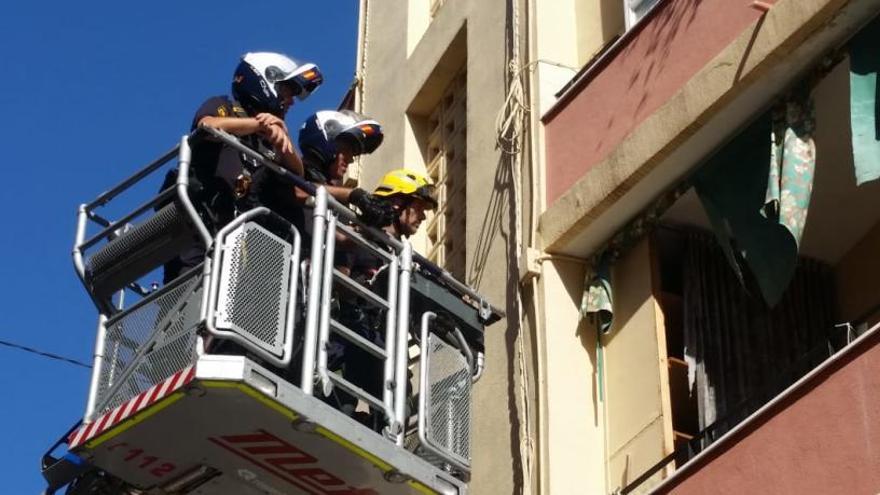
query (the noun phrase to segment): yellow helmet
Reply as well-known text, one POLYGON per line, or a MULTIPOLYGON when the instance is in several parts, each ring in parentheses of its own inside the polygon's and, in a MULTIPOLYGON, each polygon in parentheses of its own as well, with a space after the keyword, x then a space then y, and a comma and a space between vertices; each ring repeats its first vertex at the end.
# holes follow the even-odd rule
POLYGON ((406 196, 418 198, 427 202, 431 205, 431 208, 437 208, 437 201, 434 195, 434 185, 430 178, 420 173, 407 169, 396 169, 386 174, 382 179, 373 193, 377 196, 385 197, 406 196))

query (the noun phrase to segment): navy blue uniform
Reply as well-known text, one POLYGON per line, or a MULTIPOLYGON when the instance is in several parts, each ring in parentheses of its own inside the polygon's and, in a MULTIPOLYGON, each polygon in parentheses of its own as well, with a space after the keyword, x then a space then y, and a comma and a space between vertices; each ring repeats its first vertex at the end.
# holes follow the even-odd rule
MULTIPOLYGON (((231 221, 238 211, 243 211, 258 205, 264 205, 276 211, 302 230, 303 220, 302 209, 294 201, 293 187, 282 183, 270 172, 239 151, 220 142, 209 139, 193 141, 190 179, 192 184, 191 193, 205 222, 211 231, 215 232, 231 221), (254 170, 249 191, 244 197, 236 198, 235 190, 241 176, 250 170, 254 170)), ((191 123, 191 131, 195 130, 204 117, 250 117, 243 108, 226 96, 216 96, 208 99, 199 107, 191 123)), ((199 239, 193 239, 192 243, 178 257, 165 264, 164 283, 168 283, 183 272, 201 263, 205 254, 205 248, 199 239)), ((273 151, 256 134, 240 138, 244 144, 265 154, 273 151)), ((169 187, 176 179, 176 170, 166 177, 163 189, 169 187)))

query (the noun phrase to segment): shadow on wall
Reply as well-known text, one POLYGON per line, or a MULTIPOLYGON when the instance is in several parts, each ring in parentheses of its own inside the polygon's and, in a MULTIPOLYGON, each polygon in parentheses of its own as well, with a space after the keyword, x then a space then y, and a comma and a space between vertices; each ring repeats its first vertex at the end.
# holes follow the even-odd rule
MULTIPOLYGON (((517 156, 501 152, 497 163, 491 192, 468 271, 468 283, 479 291, 489 264, 492 248, 499 236, 505 248, 505 306, 507 314, 504 338, 506 361, 507 405, 509 430, 509 454, 512 462, 511 469, 513 494, 531 492, 531 487, 525 487, 524 466, 532 467, 523 457, 522 442, 522 425, 529 429, 528 419, 520 409, 518 399, 520 392, 517 365, 526 362, 526 355, 519 361, 517 345, 519 338, 525 338, 521 331, 519 290, 519 270, 516 253, 517 247, 515 240, 517 230, 515 210, 517 198, 515 193, 513 169, 518 163, 517 156)), ((507 0, 505 7, 505 62, 512 59, 515 49, 513 2, 518 0, 507 0)), ((512 84, 506 64, 501 69, 505 82, 505 95, 512 84)))
MULTIPOLYGON (((667 0, 668 6, 657 6, 658 12, 654 15, 654 19, 638 28, 644 30, 644 35, 638 38, 651 40, 644 57, 651 61, 646 65, 637 65, 629 77, 629 88, 633 89, 640 81, 640 89, 646 90, 653 81, 655 75, 663 71, 670 54, 672 45, 679 31, 690 27, 697 15, 698 9, 704 0, 667 0)), ((633 118, 642 112, 647 101, 647 93, 645 93, 633 113, 633 118)), ((631 53, 635 46, 636 42, 631 42, 622 50, 624 55, 631 53)))
MULTIPOLYGON (((666 0, 664 5, 659 5, 649 14, 650 18, 633 29, 638 30, 629 33, 630 38, 623 45, 618 55, 613 55, 607 59, 634 57, 637 50, 644 50, 637 60, 632 60, 630 74, 623 79, 627 81, 627 89, 638 102, 632 109, 628 119, 624 116, 624 121, 638 121, 640 115, 645 114, 652 87, 661 73, 665 70, 676 38, 681 31, 689 29, 696 18, 700 7, 705 0, 666 0)), ((608 2, 604 0, 601 6, 603 31, 616 29, 619 31, 604 34, 608 36, 625 32, 623 25, 623 10, 620 1, 608 2), (616 20, 615 16, 620 16, 620 21, 616 20)), ((604 124, 604 131, 610 131, 619 125, 616 113, 611 113, 604 124)), ((591 136, 594 142, 594 153, 604 148, 606 135, 591 136)), ((593 73, 598 74, 601 69, 593 73)))

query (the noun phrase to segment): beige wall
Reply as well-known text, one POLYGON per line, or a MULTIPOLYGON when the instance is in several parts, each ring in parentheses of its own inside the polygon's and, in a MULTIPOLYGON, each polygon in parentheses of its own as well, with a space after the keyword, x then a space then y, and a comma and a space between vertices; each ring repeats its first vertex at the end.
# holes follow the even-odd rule
POLYGON ((465 63, 467 71, 467 200, 466 231, 468 280, 494 304, 507 310, 508 318, 488 328, 486 333, 487 365, 485 373, 475 389, 475 414, 473 428, 473 473, 470 491, 477 494, 505 494, 532 490, 522 487, 528 480, 521 467, 535 461, 529 459, 524 392, 527 388, 520 376, 533 376, 533 371, 520 372, 532 359, 519 353, 521 336, 515 306, 518 272, 515 258, 505 241, 510 238, 511 186, 508 178, 496 175, 499 167, 505 165, 495 147, 495 117, 504 102, 505 58, 505 2, 500 0, 447 0, 432 21, 420 11, 413 11, 421 0, 407 2, 368 0, 366 9, 367 39, 361 41, 364 53, 362 111, 381 122, 386 132, 385 143, 364 161, 360 176, 362 187, 372 187, 385 171, 403 166, 418 169, 425 166, 419 140, 419 120, 434 104, 451 76, 465 63))
MULTIPOLYGON (((880 256, 880 224, 877 224, 844 256, 835 268, 838 290, 838 303, 841 321, 849 321, 862 316, 880 301, 880 256)), ((869 326, 880 321, 880 315, 874 314, 869 321, 869 326)))
MULTIPOLYGON (((451 78, 464 63, 467 71, 467 280, 495 304, 505 308, 509 316, 486 330, 487 371, 476 387, 472 493, 606 494, 632 480, 671 450, 671 421, 662 398, 667 391, 662 317, 651 294, 651 266, 647 242, 625 257, 616 268, 617 306, 616 329, 604 339, 606 399, 599 402, 596 330, 581 320, 578 312, 584 277, 584 262, 547 256, 532 265, 516 259, 515 230, 521 227, 527 240, 529 214, 523 212, 523 225, 515 225, 515 209, 530 207, 514 195, 511 170, 518 163, 503 156, 496 147, 495 119, 505 100, 505 34, 510 4, 504 0, 448 0, 432 21, 425 11, 426 0, 387 2, 362 0, 362 16, 365 20, 361 43, 362 111, 383 123, 387 139, 377 152, 363 159, 361 186, 371 188, 385 171, 402 166, 423 168, 423 120, 451 78), (518 324, 517 299, 523 299, 528 325, 518 324), (530 271, 537 277, 523 288, 519 284, 520 271, 530 271)), ((529 66, 531 105, 531 155, 522 157, 523 191, 530 191, 532 174, 542 182, 543 144, 539 115, 556 101, 554 94, 622 25, 618 0, 536 0, 519 4, 520 32, 531 44, 521 52, 529 66)), ((535 194, 539 213, 543 212, 540 190, 535 194)), ((590 252, 572 253, 585 258, 590 252)))
POLYGON ((575 14, 577 25, 578 66, 582 66, 595 56, 605 44, 609 42, 614 36, 622 34, 625 29, 624 22, 624 0, 575 0, 575 14))
POLYGON ((604 429, 602 411, 598 402, 598 379, 596 364, 596 330, 585 321, 577 325, 579 318, 578 309, 583 289, 584 263, 551 259, 543 263, 540 283, 541 305, 550 310, 544 311, 539 326, 543 334, 538 349, 540 400, 539 416, 542 429, 540 436, 540 493, 553 494, 575 493, 596 494, 606 493, 604 461, 604 429))
MULTIPOLYGON (((605 405, 608 435, 607 446, 609 485, 610 490, 624 487, 659 461, 673 450, 672 421, 668 403, 669 394, 665 338, 662 316, 652 292, 652 264, 649 240, 644 240, 615 263, 613 270, 614 304, 615 308, 614 323, 608 335, 604 338, 606 395, 605 405)), ((644 490, 654 484, 662 476, 662 472, 655 475, 655 481, 643 484, 640 488, 644 490)))

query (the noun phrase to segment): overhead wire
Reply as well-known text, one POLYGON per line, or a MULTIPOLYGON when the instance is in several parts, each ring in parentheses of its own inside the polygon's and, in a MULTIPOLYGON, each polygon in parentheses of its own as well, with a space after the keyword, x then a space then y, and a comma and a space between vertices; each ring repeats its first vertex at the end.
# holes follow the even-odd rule
POLYGON ((14 343, 3 340, 0 340, 0 345, 19 350, 43 357, 71 364, 89 369, 91 369, 92 366, 77 360, 49 352, 43 351, 19 344, 14 343))

